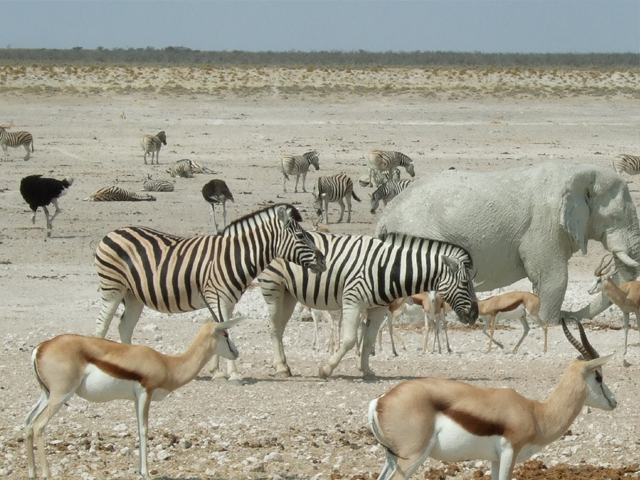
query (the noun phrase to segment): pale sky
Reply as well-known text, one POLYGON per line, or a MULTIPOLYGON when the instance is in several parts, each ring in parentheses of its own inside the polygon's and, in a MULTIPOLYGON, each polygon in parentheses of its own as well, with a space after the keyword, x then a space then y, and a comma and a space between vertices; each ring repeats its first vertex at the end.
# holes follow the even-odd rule
POLYGON ((0 47, 25 48, 134 48, 180 46, 198 50, 299 51, 365 50, 370 51, 459 51, 541 53, 640 52, 640 0, 199 0, 74 0, 0 0, 0 47))

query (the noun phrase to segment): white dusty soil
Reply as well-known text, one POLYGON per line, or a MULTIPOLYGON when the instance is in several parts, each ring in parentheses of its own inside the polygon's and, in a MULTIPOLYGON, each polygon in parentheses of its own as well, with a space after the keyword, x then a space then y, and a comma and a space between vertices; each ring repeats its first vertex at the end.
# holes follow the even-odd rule
MULTIPOLYGON (((9 160, 0 163, 0 430, 0 478, 26 478, 23 419, 40 394, 29 360, 33 346, 65 331, 91 335, 100 306, 92 254, 101 238, 114 228, 140 224, 183 236, 212 234, 211 214, 199 191, 210 178, 223 178, 237 200, 227 208, 231 220, 274 202, 294 203, 312 227, 311 193, 283 193, 278 159, 281 154, 318 150, 322 169, 307 176, 308 192, 320 174, 347 173, 353 178, 362 203, 354 203, 353 223, 329 226, 334 233, 373 234, 377 218, 369 213, 368 194, 373 190, 360 187, 356 179, 366 172, 364 153, 375 148, 400 150, 414 159, 418 177, 445 169, 494 170, 552 161, 610 165, 615 154, 640 152, 640 104, 635 76, 634 96, 494 95, 484 82, 470 95, 438 93, 427 97, 415 94, 296 92, 288 97, 276 91, 245 96, 134 92, 114 93, 105 88, 96 93, 33 93, 24 86, 39 79, 16 77, 15 90, 1 94, 0 125, 14 121, 10 131, 29 130, 35 137, 35 150, 30 161, 23 161, 24 150, 10 149, 9 160), (212 168, 217 174, 177 180, 174 193, 157 194, 157 202, 123 203, 93 203, 81 201, 98 188, 113 184, 140 191, 143 177, 167 178, 166 167, 185 157, 212 168), (21 177, 38 173, 58 178, 74 176, 73 188, 60 202, 63 212, 55 219, 53 237, 47 240, 41 211, 34 227, 18 189, 21 177), (140 136, 166 130, 169 144, 160 151, 160 166, 143 165, 140 136)), ((364 384, 359 375, 355 353, 348 354, 328 381, 317 379, 318 365, 327 358, 328 323, 320 324, 321 349, 312 349, 313 325, 296 312, 285 333, 285 347, 294 378, 274 379, 266 309, 258 289, 248 289, 235 311, 250 318, 231 333, 242 354, 238 366, 245 378, 242 388, 212 381, 208 370, 164 401, 152 405, 150 420, 150 467, 154 476, 173 479, 246 478, 372 478, 384 464, 384 453, 367 429, 366 416, 368 402, 403 380, 422 376, 453 378, 479 385, 512 387, 530 398, 545 399, 576 353, 557 326, 549 329, 549 353, 542 354, 541 331, 535 324, 517 356, 497 349, 485 355, 487 340, 479 330, 460 326, 450 317, 450 337, 454 354, 422 354, 422 326, 406 323, 397 330, 406 347, 392 357, 387 336, 371 363, 380 380, 364 384)), ((613 412, 584 409, 567 435, 536 456, 549 468, 559 463, 620 467, 637 464, 640 454, 640 417, 638 413, 640 353, 637 330, 631 330, 626 368, 623 364, 621 314, 611 309, 587 324, 589 338, 601 354, 619 353, 604 369, 605 379, 620 403, 613 412)), ((47 456, 57 478, 92 479, 137 478, 137 434, 133 406, 129 401, 95 405, 74 397, 51 421, 47 435, 47 456)), ((208 315, 204 311, 168 316, 145 308, 133 340, 171 354, 184 351, 208 315)), ((593 243, 587 256, 573 258, 570 265, 570 284, 564 309, 576 310, 590 301, 586 290, 603 249, 593 243)), ((490 465, 471 461, 448 473, 455 478, 478 478, 490 465)), ((522 329, 518 324, 495 333, 509 347, 515 344, 522 329)), ((415 478, 443 465, 429 460, 415 478)), ((635 203, 640 202, 636 180, 628 178, 635 203)), ((115 320, 108 338, 118 339, 115 320)), ((525 280, 514 288, 529 289, 525 280)), ((94 79, 98 86, 109 80, 94 79)))

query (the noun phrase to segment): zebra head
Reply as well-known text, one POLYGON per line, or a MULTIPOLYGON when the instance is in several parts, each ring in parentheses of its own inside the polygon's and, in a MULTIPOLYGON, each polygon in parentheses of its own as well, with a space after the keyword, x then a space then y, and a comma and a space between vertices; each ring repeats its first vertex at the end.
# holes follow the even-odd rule
POLYGON ((312 193, 314 200, 314 204, 313 208, 316 210, 316 214, 320 217, 322 216, 323 210, 323 198, 326 197, 326 193, 319 193, 316 185, 315 184, 312 193))
POLYGON ((457 258, 453 256, 441 255, 441 260, 443 264, 443 271, 437 290, 456 313, 460 321, 465 324, 474 325, 478 317, 478 309, 477 298, 474 290, 473 279, 470 273, 472 266, 471 260, 467 253, 466 259, 457 258))
POLYGON ((407 165, 405 167, 406 172, 412 177, 415 177, 415 173, 414 164, 412 163, 407 163, 407 165))
POLYGON ((316 171, 319 170, 319 157, 316 151, 315 150, 306 153, 305 156, 307 159, 310 165, 312 165, 315 167, 316 171))
POLYGON ((161 142, 165 145, 167 145, 166 135, 165 131, 160 131, 156 136, 157 138, 161 140, 161 142))
POLYGON ((282 242, 279 242, 278 250, 276 253, 278 257, 301 266, 310 270, 314 273, 320 273, 326 270, 325 256, 315 245, 311 236, 304 230, 300 224, 302 218, 298 210, 294 207, 290 205, 283 205, 277 208, 277 212, 278 218, 282 224, 284 237, 282 242))

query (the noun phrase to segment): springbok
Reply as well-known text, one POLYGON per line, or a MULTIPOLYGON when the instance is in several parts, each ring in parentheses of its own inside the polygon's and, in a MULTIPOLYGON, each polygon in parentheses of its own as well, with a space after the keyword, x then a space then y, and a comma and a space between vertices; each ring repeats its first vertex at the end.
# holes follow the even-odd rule
POLYGON ((596 277, 593 285, 589 290, 590 295, 602 292, 617 306, 621 309, 623 313, 625 334, 624 351, 623 355, 627 353, 627 346, 629 327, 630 313, 634 313, 639 333, 640 331, 640 281, 630 281, 620 286, 617 285, 612 278, 617 272, 613 270, 616 266, 612 264, 613 259, 613 255, 605 255, 602 259, 600 264, 596 269, 594 273, 596 277))
POLYGON ((481 459, 492 461, 492 480, 511 480, 515 463, 524 461, 565 433, 585 405, 606 410, 615 409, 617 401, 603 380, 602 367, 613 355, 600 358, 588 341, 581 325, 577 320, 582 343, 574 339, 563 318, 561 322, 566 337, 584 358, 569 365, 548 400, 544 402, 529 399, 511 389, 481 387, 453 380, 427 378, 405 381, 370 403, 368 413, 370 427, 377 439, 387 449, 385 466, 378 480, 397 478, 407 479, 430 457, 447 462, 481 459))
POLYGON ((540 298, 531 292, 513 291, 494 296, 484 300, 478 300, 479 316, 485 317, 490 316, 491 320, 491 325, 490 334, 487 334, 488 323, 485 318, 483 333, 489 337, 489 345, 487 353, 491 351, 492 343, 496 343, 500 348, 504 348, 502 344, 493 338, 496 321, 498 319, 519 319, 522 324, 524 331, 520 339, 512 351, 515 354, 529 332, 530 328, 526 319, 527 314, 534 318, 538 324, 543 329, 544 335, 544 343, 543 352, 547 353, 547 324, 539 317, 540 303, 540 298))
POLYGON ((33 350, 30 358, 43 393, 25 420, 28 473, 30 479, 36 479, 34 452, 34 437, 44 478, 52 478, 45 455, 44 430, 48 422, 69 399, 75 394, 91 402, 106 402, 118 399, 133 400, 135 404, 139 437, 139 468, 143 479, 149 479, 147 464, 147 437, 148 417, 151 401, 160 401, 172 392, 191 381, 215 353, 233 361, 238 357, 238 352, 226 331, 244 319, 240 318, 221 323, 209 322, 203 325, 195 339, 184 354, 176 356, 165 355, 145 346, 134 346, 99 338, 68 334, 58 336, 42 343, 33 350))

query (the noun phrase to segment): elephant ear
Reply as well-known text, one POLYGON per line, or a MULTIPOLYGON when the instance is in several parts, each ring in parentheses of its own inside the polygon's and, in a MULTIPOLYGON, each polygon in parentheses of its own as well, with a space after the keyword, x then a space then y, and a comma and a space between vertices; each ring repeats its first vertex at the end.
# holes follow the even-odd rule
POLYGON ((577 245, 583 254, 587 254, 588 232, 588 224, 591 211, 589 203, 590 195, 589 189, 583 185, 578 185, 574 176, 568 183, 562 195, 560 209, 560 224, 571 238, 575 245, 577 245))

